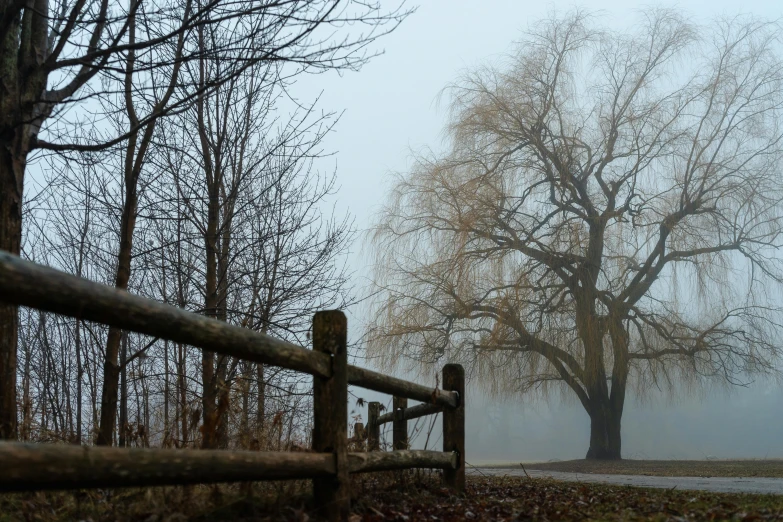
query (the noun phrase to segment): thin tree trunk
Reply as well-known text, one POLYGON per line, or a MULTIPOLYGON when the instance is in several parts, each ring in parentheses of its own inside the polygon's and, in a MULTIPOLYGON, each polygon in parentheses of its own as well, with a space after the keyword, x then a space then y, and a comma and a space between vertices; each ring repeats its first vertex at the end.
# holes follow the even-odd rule
POLYGON ((76 441, 80 446, 82 443, 82 399, 83 393, 82 389, 83 367, 81 356, 81 333, 80 322, 77 318, 76 322, 75 335, 75 341, 77 372, 77 388, 76 421, 76 441))
MULTIPOLYGON (((110 327, 107 338, 104 367, 100 425, 97 445, 111 445, 112 437, 117 410, 117 391, 120 368, 118 364, 118 358, 119 348, 122 331, 115 327, 110 327)), ((115 288, 127 290, 130 277, 133 234, 135 229, 137 200, 136 187, 136 179, 126 179, 125 198, 121 222, 121 235, 117 269, 115 280, 115 288)), ((135 139, 131 138, 125 154, 130 154, 135 148, 135 139)))
POLYGON ((143 436, 142 438, 144 447, 149 447, 150 421, 149 394, 148 384, 145 377, 143 377, 142 386, 144 402, 144 425, 143 436))
POLYGON ((170 395, 169 372, 169 350, 168 341, 164 341, 164 355, 165 365, 164 372, 165 370, 164 379, 164 435, 163 437, 164 445, 168 445, 170 442, 171 434, 169 418, 169 403, 170 395))
MULTIPOLYGON (((137 215, 138 195, 137 191, 138 183, 147 150, 151 142, 156 123, 154 120, 145 126, 140 141, 138 129, 130 135, 125 150, 124 174, 125 186, 125 197, 121 222, 119 251, 115 287, 127 291, 131 268, 132 244, 137 215)), ((106 359, 104 371, 104 384, 102 400, 101 423, 98 444, 110 445, 110 439, 116 416, 117 388, 117 352, 119 344, 119 330, 110 327, 106 348, 106 359)), ((139 126, 140 121, 133 106, 132 88, 135 65, 135 53, 132 49, 127 52, 124 89, 126 113, 131 127, 139 126)), ((156 114, 165 106, 174 91, 181 63, 176 65, 170 78, 167 90, 151 112, 156 114)), ((135 44, 136 20, 135 11, 128 18, 128 28, 129 44, 135 44)), ((181 54, 184 38, 180 36, 178 41, 177 56, 181 54)), ((186 11, 185 17, 189 16, 186 11)))
MULTIPOLYGON (((217 365, 217 383, 218 401, 216 435, 218 448, 227 450, 229 442, 228 424, 229 414, 230 392, 227 380, 227 372, 229 361, 227 356, 219 355, 217 365)), ((228 247, 230 240, 230 234, 228 230, 223 230, 220 253, 217 266, 218 272, 217 290, 218 294, 217 310, 216 319, 227 322, 227 281, 228 247)), ((223 227, 230 227, 230 223, 224 220, 223 227)))
POLYGON ((246 449, 246 448, 250 447, 249 424, 250 412, 250 393, 251 371, 251 364, 242 360, 242 409, 240 425, 240 439, 241 447, 246 449))
POLYGON ((203 411, 202 440, 201 446, 205 449, 213 449, 217 447, 215 434, 216 412, 216 395, 214 364, 214 353, 206 350, 202 350, 202 407, 203 411))
POLYGON ((127 331, 122 335, 122 348, 120 358, 121 375, 120 392, 120 414, 118 432, 118 436, 119 440, 118 445, 123 448, 129 444, 126 438, 128 422, 127 406, 128 398, 127 375, 127 369, 126 365, 127 357, 127 331))
POLYGON ((187 400, 187 388, 185 370, 186 372, 186 363, 185 346, 179 342, 178 347, 178 387, 180 395, 181 429, 181 435, 183 447, 187 446, 189 437, 188 428, 188 418, 189 416, 187 400))
POLYGON ((258 391, 257 410, 257 436, 259 443, 263 444, 265 411, 265 391, 264 368, 264 364, 257 364, 257 387, 258 391))
MULTIPOLYGON (((206 316, 217 317, 219 304, 218 289, 217 244, 219 215, 218 211, 219 203, 218 185, 214 180, 214 175, 212 169, 208 167, 208 205, 207 228, 205 240, 206 260, 205 289, 205 299, 204 308, 206 316)), ((212 351, 202 350, 202 407, 203 411, 202 444, 203 449, 215 449, 218 443, 216 430, 218 421, 216 405, 217 395, 217 382, 215 372, 215 355, 212 351)), ((203 141, 204 157, 208 159, 208 145, 204 136, 203 141)), ((202 133, 206 132, 203 126, 203 117, 201 117, 202 133)), ((198 110, 203 111, 203 100, 198 110)))
MULTIPOLYGON (((216 317, 218 313, 218 260, 219 192, 220 183, 218 167, 212 163, 212 150, 209 141, 205 114, 206 106, 205 93, 200 93, 196 103, 197 123, 207 191, 207 219, 205 240, 205 294, 204 311, 207 316, 216 317)), ((213 449, 217 447, 216 418, 216 407, 217 391, 215 375, 215 357, 213 352, 202 350, 202 413, 203 417, 202 436, 202 449, 213 449)), ((206 83, 205 58, 199 59, 199 85, 203 87, 206 83)), ((204 27, 198 26, 198 46, 202 52, 206 49, 204 27)))
POLYGON ((29 441, 31 436, 32 416, 32 406, 30 390, 31 374, 31 367, 30 363, 31 351, 29 348, 28 343, 25 343, 25 358, 23 384, 23 418, 21 438, 24 441, 29 441))
MULTIPOLYGON (((169 446, 171 436, 170 432, 169 413, 170 388, 169 379, 169 341, 165 339, 164 344, 164 430, 163 443, 164 447, 169 446)), ((161 247, 162 290, 164 302, 167 302, 166 281, 166 268, 165 259, 163 255, 163 250, 161 247)), ((161 240, 161 245, 164 243, 161 240)))

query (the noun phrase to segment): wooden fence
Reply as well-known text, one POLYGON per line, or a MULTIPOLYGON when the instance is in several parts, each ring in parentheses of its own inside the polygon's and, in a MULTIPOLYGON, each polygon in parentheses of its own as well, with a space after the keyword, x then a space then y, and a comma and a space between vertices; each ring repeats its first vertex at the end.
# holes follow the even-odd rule
POLYGON ((149 449, 32 444, 0 442, 0 491, 139 486, 312 478, 314 501, 318 514, 332 520, 347 520, 350 508, 350 473, 417 468, 443 469, 445 485, 460 494, 464 489, 464 371, 460 365, 448 364, 443 369, 443 389, 434 389, 351 365, 347 361, 347 322, 343 313, 335 310, 315 313, 311 350, 259 333, 70 275, 0 251, 0 301, 96 322, 254 362, 279 366, 313 375, 314 419, 312 453, 149 449), (347 405, 349 384, 393 395, 394 411, 381 416, 379 402, 368 404, 367 452, 348 452, 348 424, 347 405), (407 420, 443 411, 443 452, 407 450, 407 420), (385 422, 393 422, 393 452, 379 452, 379 427, 385 422), (423 403, 414 407, 406 406, 409 398, 423 403))

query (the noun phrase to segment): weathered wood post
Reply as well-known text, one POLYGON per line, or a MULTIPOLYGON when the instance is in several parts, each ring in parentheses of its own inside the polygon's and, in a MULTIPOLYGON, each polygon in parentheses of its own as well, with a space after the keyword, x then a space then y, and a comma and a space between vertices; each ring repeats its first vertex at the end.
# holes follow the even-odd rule
POLYGON ((377 421, 380 414, 380 402, 373 401, 368 403, 368 424, 367 428, 368 434, 368 440, 367 451, 380 451, 380 426, 377 421))
POLYGON ((458 393, 458 404, 456 408, 445 408, 443 412, 443 452, 457 452, 458 469, 444 469, 444 484, 457 493, 463 493, 465 486, 465 379, 464 367, 458 364, 446 364, 443 369, 442 375, 443 389, 447 391, 453 391, 458 393))
POLYGON ((366 431, 363 423, 359 422, 354 423, 353 438, 348 440, 357 445, 360 451, 363 451, 365 447, 366 431))
POLYGON ((314 422, 313 435, 313 451, 319 453, 334 453, 337 475, 313 479, 313 493, 316 510, 331 521, 347 520, 350 512, 350 486, 347 453, 347 431, 348 423, 347 404, 348 398, 347 385, 347 321, 344 314, 337 310, 316 312, 313 322, 313 350, 329 354, 331 358, 332 377, 324 378, 314 376, 313 393, 314 422))
POLYGON ((408 443, 407 420, 404 419, 404 411, 407 407, 407 398, 393 396, 393 416, 393 450, 404 450, 408 449, 408 443))

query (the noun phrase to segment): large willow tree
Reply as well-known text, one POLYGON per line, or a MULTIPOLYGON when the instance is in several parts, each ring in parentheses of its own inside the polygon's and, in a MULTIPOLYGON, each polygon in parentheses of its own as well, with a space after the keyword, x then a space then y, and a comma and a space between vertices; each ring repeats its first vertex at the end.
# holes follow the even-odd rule
POLYGON ((639 392, 658 387, 670 390, 714 378, 737 385, 754 373, 774 373, 780 349, 779 294, 783 275, 779 250, 783 241, 783 63, 780 52, 780 25, 740 17, 697 28, 672 10, 644 12, 630 33, 599 28, 591 16, 575 13, 538 22, 504 64, 470 71, 447 91, 451 107, 445 151, 420 156, 410 172, 398 176, 374 231, 377 296, 368 350, 388 367, 407 362, 421 369, 442 359, 466 363, 477 380, 499 395, 574 393, 591 419, 589 458, 621 458, 621 416, 629 387, 639 392))

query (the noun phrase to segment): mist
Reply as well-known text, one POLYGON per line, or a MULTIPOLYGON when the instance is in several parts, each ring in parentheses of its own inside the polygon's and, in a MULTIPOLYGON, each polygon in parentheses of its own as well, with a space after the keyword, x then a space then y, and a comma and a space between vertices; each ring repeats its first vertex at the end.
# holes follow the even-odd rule
MULTIPOLYGON (((383 43, 384 54, 371 61, 359 74, 333 75, 312 78, 296 87, 304 99, 321 92, 323 106, 345 108, 336 130, 325 143, 336 153, 331 160, 340 188, 334 204, 353 213, 361 234, 372 220, 384 200, 392 172, 404 172, 410 167, 412 154, 430 148, 436 152, 443 142, 441 131, 446 116, 439 94, 464 71, 488 61, 501 60, 528 24, 554 11, 561 12, 577 6, 591 12, 608 24, 627 28, 637 9, 619 1, 560 2, 535 4, 506 1, 467 3, 432 1, 426 3, 383 43)), ((652 459, 686 459, 783 458, 783 419, 779 414, 783 399, 778 383, 759 379, 743 387, 717 388, 666 394, 653 390, 642 400, 629 391, 622 422, 623 458, 652 459)), ((546 402, 519 397, 500 399, 483 394, 478 383, 469 381, 467 411, 467 462, 472 463, 540 461, 584 458, 589 442, 589 417, 575 399, 554 397, 546 402)), ((773 1, 753 0, 739 4, 725 0, 716 2, 688 1, 661 5, 679 8, 697 24, 715 17, 747 13, 774 20, 783 14, 773 1)), ((367 283, 370 259, 362 235, 348 262, 360 288, 367 283)), ((367 310, 358 305, 349 317, 352 341, 358 345, 356 362, 372 366, 372 361, 363 361, 359 336, 365 325, 367 310)), ((428 425, 412 441, 414 447, 423 447, 428 425)), ((428 440, 430 448, 438 444, 438 422, 428 440)), ((368 400, 391 401, 367 392, 360 394, 368 400)), ((366 419, 366 411, 358 407, 353 410, 366 419)))

